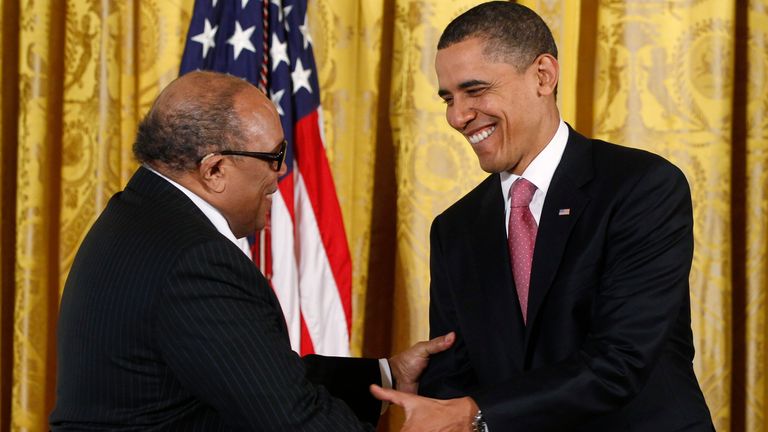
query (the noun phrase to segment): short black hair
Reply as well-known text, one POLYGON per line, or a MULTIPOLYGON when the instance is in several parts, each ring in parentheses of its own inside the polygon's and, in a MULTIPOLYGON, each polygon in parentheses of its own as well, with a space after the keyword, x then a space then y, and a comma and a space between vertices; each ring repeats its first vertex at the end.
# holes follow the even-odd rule
POLYGON ((445 29, 439 40, 437 48, 442 49, 467 39, 477 37, 486 41, 485 54, 493 58, 499 58, 516 67, 518 71, 523 71, 541 54, 550 54, 557 59, 557 48, 550 30, 540 16, 530 9, 522 5, 507 1, 492 1, 473 7, 453 20, 445 29))
MULTIPOLYGON (((229 76, 223 79, 217 76, 209 91, 195 91, 191 94, 175 98, 172 102, 164 101, 162 93, 139 125, 137 135, 133 147, 134 156, 139 162, 151 165, 158 163, 177 173, 194 169, 202 157, 210 152, 228 149, 240 150, 245 146, 240 119, 235 109, 235 96, 250 84, 238 78, 229 76)), ((196 72, 204 76, 213 74, 196 72)))

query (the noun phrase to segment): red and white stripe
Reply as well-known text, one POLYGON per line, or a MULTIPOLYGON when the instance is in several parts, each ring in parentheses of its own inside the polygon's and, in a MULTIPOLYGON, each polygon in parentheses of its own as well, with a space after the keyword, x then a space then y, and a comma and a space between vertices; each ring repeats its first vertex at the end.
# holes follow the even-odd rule
POLYGON ((295 160, 293 172, 280 181, 279 192, 274 196, 271 217, 271 280, 285 314, 293 349, 302 354, 314 353, 342 356, 349 355, 349 338, 351 326, 351 260, 339 205, 329 165, 320 134, 317 111, 296 122, 295 132, 295 160))

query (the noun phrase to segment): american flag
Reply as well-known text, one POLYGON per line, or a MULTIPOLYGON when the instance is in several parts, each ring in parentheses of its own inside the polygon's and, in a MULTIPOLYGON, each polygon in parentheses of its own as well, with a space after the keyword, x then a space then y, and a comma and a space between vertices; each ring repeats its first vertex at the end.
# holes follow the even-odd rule
POLYGON ((274 195, 268 227, 250 238, 252 256, 271 282, 283 309, 293 349, 302 354, 349 355, 349 338, 351 323, 351 261, 340 209, 320 132, 320 97, 311 39, 307 24, 307 0, 196 0, 181 64, 181 74, 198 69, 224 72, 246 79, 266 92, 277 108, 288 145, 286 160, 288 171, 279 181, 279 192, 274 195))

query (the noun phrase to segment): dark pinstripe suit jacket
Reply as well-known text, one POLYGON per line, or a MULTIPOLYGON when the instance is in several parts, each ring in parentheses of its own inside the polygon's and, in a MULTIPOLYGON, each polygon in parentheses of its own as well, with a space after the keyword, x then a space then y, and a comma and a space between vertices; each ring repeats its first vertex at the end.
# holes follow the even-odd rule
POLYGON ((204 215, 182 192, 150 171, 140 167, 123 192, 116 194, 83 241, 65 285, 58 328, 58 369, 57 402, 50 419, 52 430, 161 430, 208 431, 231 430, 274 431, 372 431, 372 425, 359 422, 357 416, 375 424, 380 404, 367 393, 367 384, 380 382, 377 360, 312 357, 304 361, 291 350, 281 310, 275 296, 260 272, 232 243, 221 235, 204 215), (355 413, 344 403, 307 379, 307 366, 312 376, 327 380, 338 395, 354 402, 355 413))

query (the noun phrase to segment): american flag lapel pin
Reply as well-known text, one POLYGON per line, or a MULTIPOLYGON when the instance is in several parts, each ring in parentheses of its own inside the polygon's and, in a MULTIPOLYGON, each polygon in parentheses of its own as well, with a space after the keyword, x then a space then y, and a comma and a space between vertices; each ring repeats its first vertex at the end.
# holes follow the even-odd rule
POLYGON ((559 209, 558 214, 560 216, 569 216, 570 214, 571 209, 569 208, 565 208, 563 209, 559 209))

